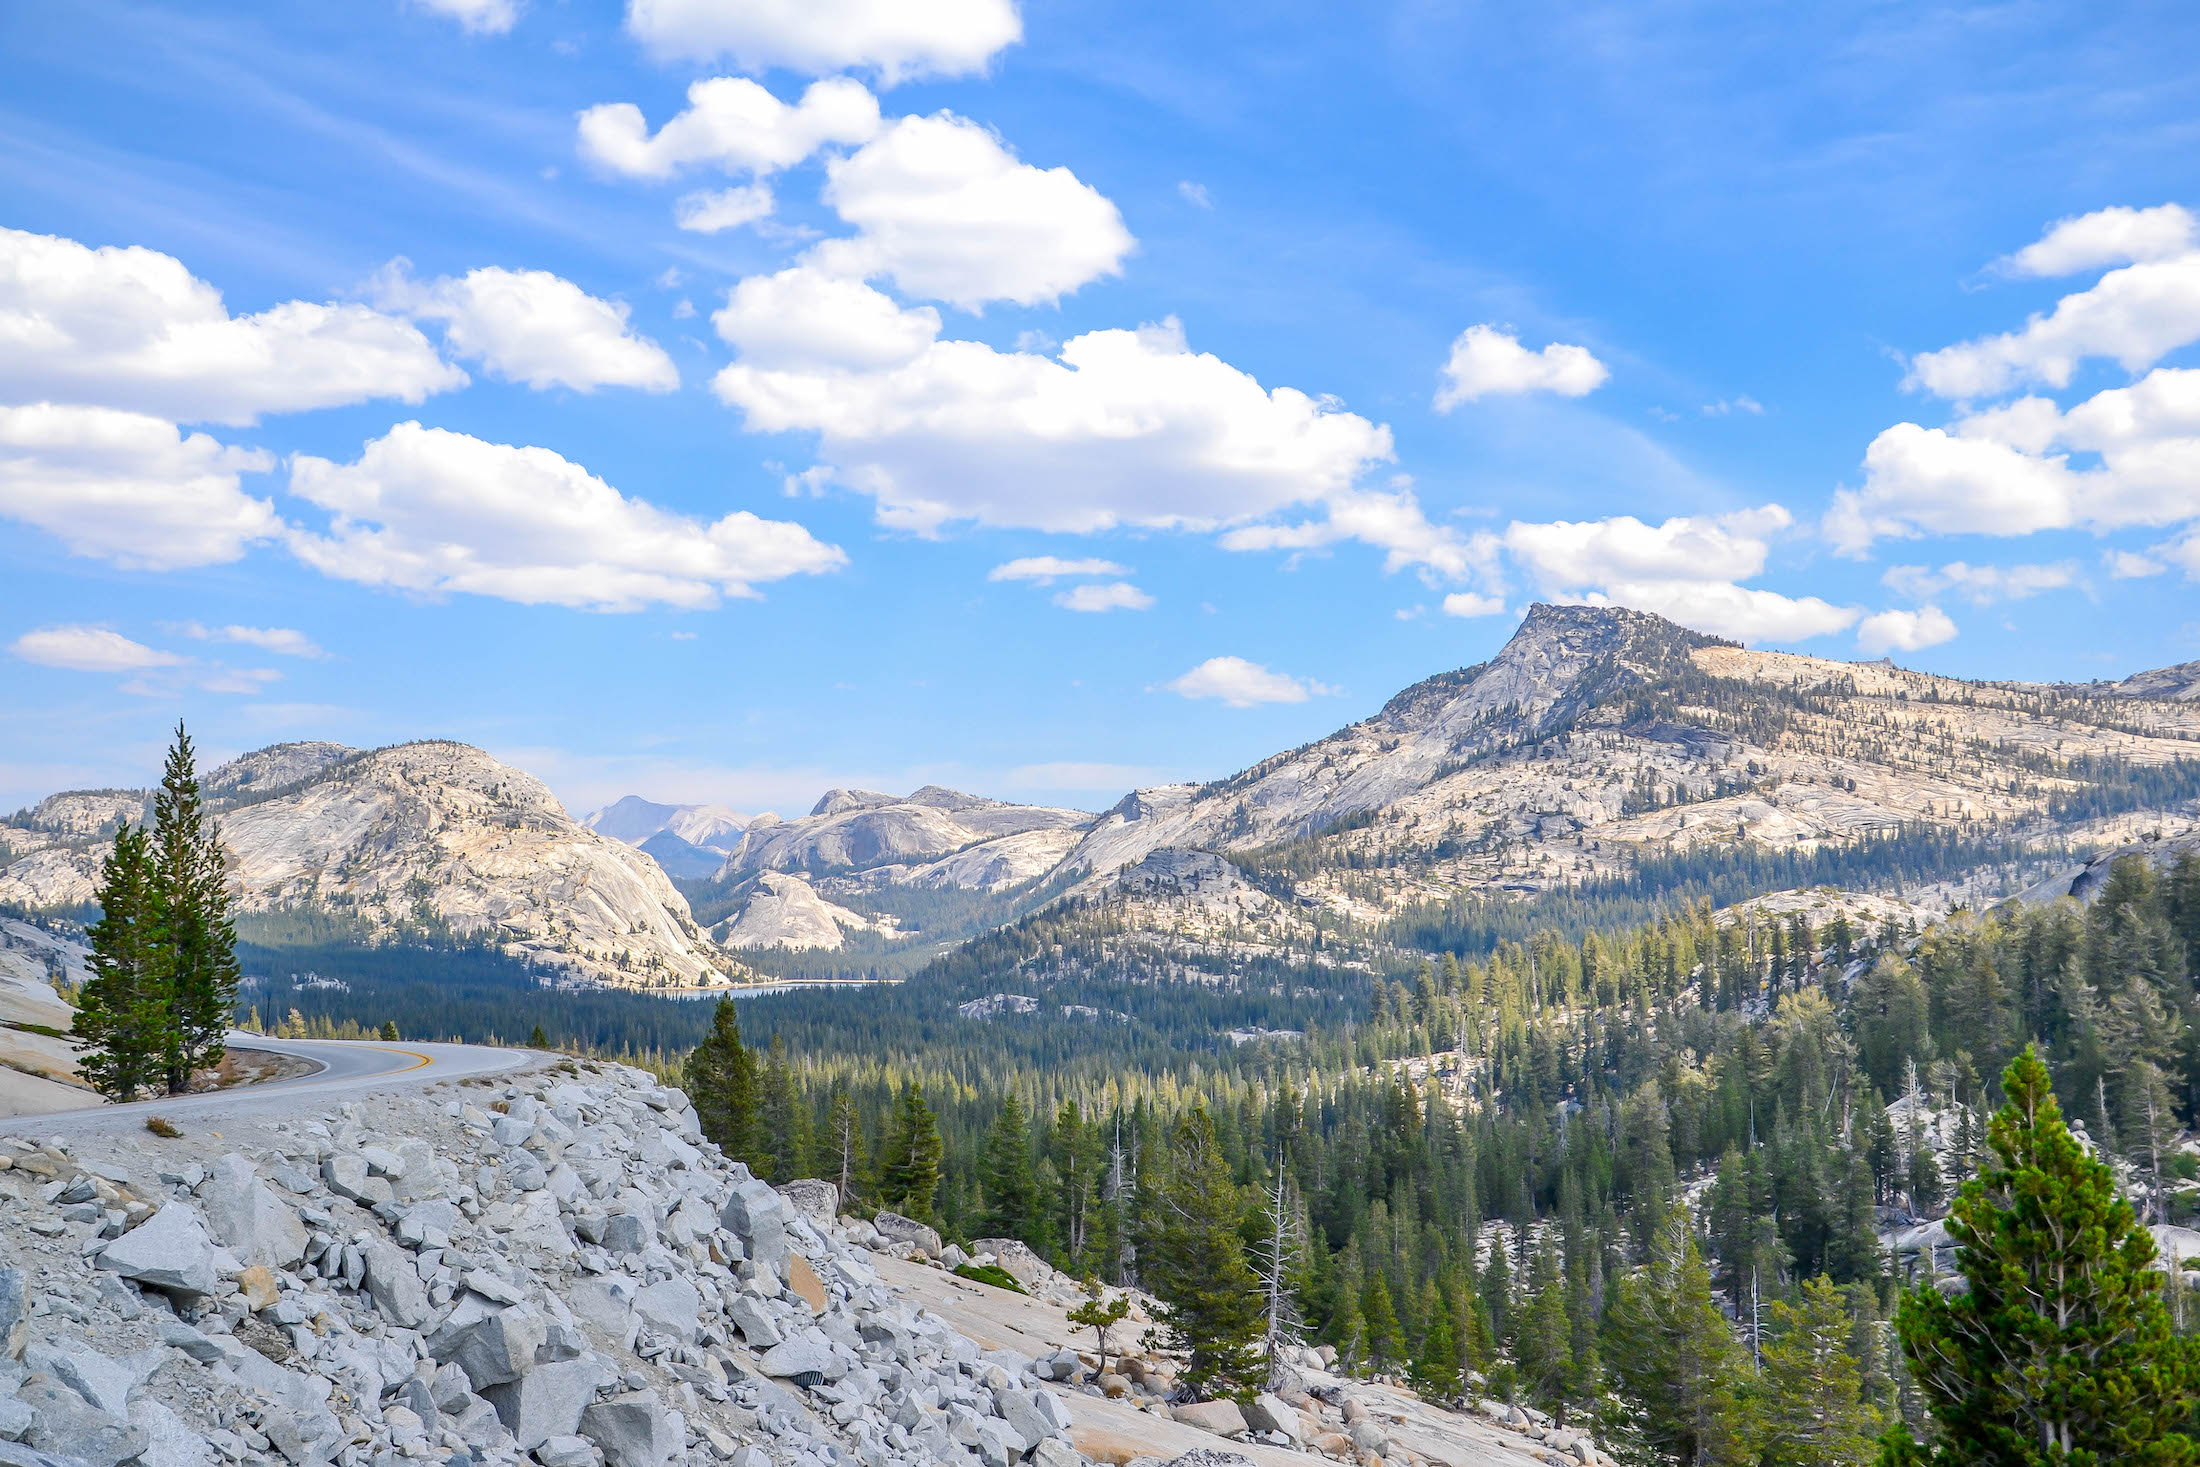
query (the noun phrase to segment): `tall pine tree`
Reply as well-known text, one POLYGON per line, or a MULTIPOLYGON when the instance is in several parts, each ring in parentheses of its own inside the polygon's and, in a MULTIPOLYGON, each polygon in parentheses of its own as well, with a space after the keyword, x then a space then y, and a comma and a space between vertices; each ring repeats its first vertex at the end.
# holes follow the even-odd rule
POLYGON ((735 1001, 722 996, 717 1003, 710 1032, 683 1063, 683 1084, 696 1108, 701 1131, 729 1157, 755 1168, 767 1162, 762 1144, 757 1068, 754 1053, 743 1043, 735 1001))
POLYGON ((161 936, 148 831, 123 824, 104 863, 97 899, 103 915, 88 928, 91 976, 80 992, 72 1032, 89 1047, 78 1061, 80 1072, 100 1092, 122 1102, 134 1099, 141 1089, 166 1086, 168 1046, 168 953, 161 936))
POLYGON ((1239 1230, 1242 1219, 1238 1189, 1212 1120, 1204 1108, 1194 1107, 1180 1122, 1172 1142, 1170 1174, 1159 1212, 1151 1256, 1145 1260, 1147 1282, 1163 1303, 1164 1327, 1172 1347, 1188 1353, 1182 1383, 1203 1397, 1224 1395, 1247 1397, 1262 1384, 1265 1368, 1257 1347, 1263 1333, 1264 1317, 1258 1278, 1246 1260, 1239 1230))
POLYGON ((1020 1100, 1013 1094, 1006 1097, 988 1134, 980 1171, 985 1205, 982 1226, 987 1236, 1012 1238, 1043 1247, 1041 1212, 1032 1162, 1028 1117, 1020 1100))
POLYGON ((225 1036, 233 1021, 239 975, 227 867, 217 825, 209 821, 204 810, 190 737, 179 721, 155 799, 152 850, 154 909, 167 955, 168 1023, 165 1066, 168 1091, 181 1094, 195 1071, 220 1064, 225 1052, 225 1036))
POLYGON ((2192 1341, 2175 1335, 2161 1293, 2154 1242, 2117 1191, 2110 1167, 2085 1152, 2066 1128, 2045 1065, 2030 1045, 2008 1067, 2001 1082, 2007 1102, 1988 1127, 1989 1166, 1962 1189, 1947 1222, 1967 1288, 1948 1296, 1929 1286, 1907 1293, 1896 1314, 1897 1331, 1936 1431, 1922 1447, 1899 1425, 1886 1439, 1881 1459, 1888 1467, 2055 1464, 2059 1466, 2178 1467, 2200 1461, 2200 1443, 2190 1434, 2200 1373, 2192 1341))
POLYGON ((929 1224, 937 1221, 943 1147, 937 1124, 919 1085, 910 1080, 903 1085, 896 1122, 884 1146, 880 1162, 880 1200, 884 1208, 929 1224))

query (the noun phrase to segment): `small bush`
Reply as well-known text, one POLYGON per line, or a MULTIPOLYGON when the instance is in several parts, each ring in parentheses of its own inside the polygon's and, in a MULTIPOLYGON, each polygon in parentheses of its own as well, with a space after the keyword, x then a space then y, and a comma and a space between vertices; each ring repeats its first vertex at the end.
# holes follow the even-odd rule
POLYGON ((1028 1292, 1012 1275, 997 1266, 967 1263, 954 1270, 957 1276, 1021 1294, 1028 1292))
POLYGON ((183 1133, 179 1127, 164 1117, 155 1115, 147 1117, 144 1123, 146 1131, 163 1138, 172 1139, 181 1137, 183 1133))

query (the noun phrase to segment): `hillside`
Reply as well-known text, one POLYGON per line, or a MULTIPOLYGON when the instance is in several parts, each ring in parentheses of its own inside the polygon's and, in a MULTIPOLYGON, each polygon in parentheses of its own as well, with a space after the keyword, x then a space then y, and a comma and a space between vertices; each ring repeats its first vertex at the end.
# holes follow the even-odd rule
MULTIPOLYGON (((287 745, 256 751, 208 773, 204 783, 228 849, 246 938, 298 929, 368 941, 403 935, 481 943, 577 980, 622 987, 681 988, 723 984, 740 970, 696 925, 684 899, 654 861, 573 821, 541 782, 465 744, 432 741, 361 752, 329 744, 287 745)), ((92 902, 100 863, 117 820, 142 818, 146 791, 57 794, 20 817, 10 834, 21 854, 0 870, 0 906, 37 910, 79 908, 92 902)))

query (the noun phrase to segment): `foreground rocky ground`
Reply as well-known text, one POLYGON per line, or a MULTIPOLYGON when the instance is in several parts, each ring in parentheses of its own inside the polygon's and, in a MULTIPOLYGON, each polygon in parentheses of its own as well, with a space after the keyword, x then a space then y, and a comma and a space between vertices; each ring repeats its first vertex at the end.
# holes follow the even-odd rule
MULTIPOLYGON (((702 1142, 687 1098, 634 1071, 557 1062, 509 1079, 467 1081, 171 1137, 120 1129, 63 1142, 37 1139, 35 1117, 0 1142, 0 1464, 209 1467, 225 1462, 629 1467, 728 1462, 738 1467, 884 1467, 888 1464, 1061 1467, 1228 1452, 1268 1464, 1311 1460, 1294 1441, 1358 1462, 1482 1464, 1599 1460, 1592 1447, 1553 1435, 1544 1443, 1321 1373, 1317 1357, 1270 1415, 1170 1410, 1165 1360, 1100 1377, 1062 1319, 1063 1281, 1034 1275, 1038 1298, 969 1283, 941 1269, 922 1230, 835 1219, 822 1183, 773 1190, 702 1142)), ((1044 1269, 1004 1247, 1001 1262, 1044 1269)))

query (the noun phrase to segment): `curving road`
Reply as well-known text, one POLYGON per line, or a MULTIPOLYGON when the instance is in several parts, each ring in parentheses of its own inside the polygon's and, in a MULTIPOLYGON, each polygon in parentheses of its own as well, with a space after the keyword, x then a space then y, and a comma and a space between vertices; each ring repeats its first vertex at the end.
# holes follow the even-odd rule
POLYGON ((279 1039, 241 1032, 229 1035, 231 1047, 278 1052, 316 1064, 314 1072, 265 1083, 179 1097, 168 1097, 0 1120, 0 1129, 41 1139, 140 1128, 147 1116, 156 1114, 173 1119, 284 1114, 360 1095, 437 1082, 513 1072, 545 1059, 533 1050, 440 1043, 279 1039))

